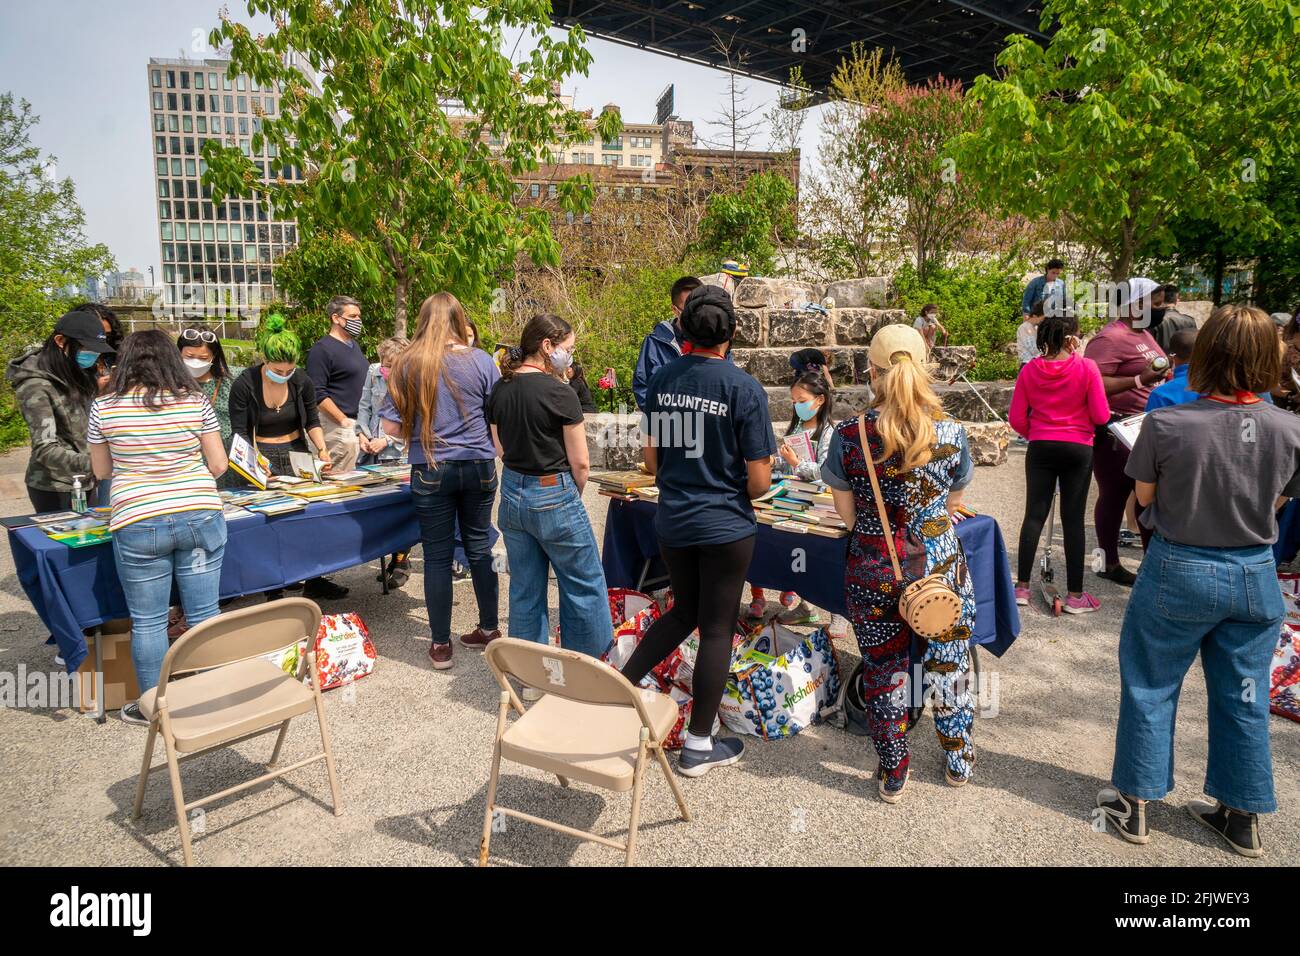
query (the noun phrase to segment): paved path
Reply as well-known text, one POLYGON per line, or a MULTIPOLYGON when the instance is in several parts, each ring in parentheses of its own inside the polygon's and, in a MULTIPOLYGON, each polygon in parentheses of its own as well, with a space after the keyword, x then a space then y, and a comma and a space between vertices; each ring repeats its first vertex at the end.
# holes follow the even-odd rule
MULTIPOLYGON (((1057 620, 1036 610, 1025 615, 1023 635, 1004 659, 984 661, 998 681, 997 713, 976 721, 979 766, 970 786, 948 789, 928 717, 915 731, 912 780, 903 803, 889 807, 876 797, 869 743, 829 727, 814 728, 786 742, 752 740, 742 764, 683 784, 695 821, 677 822, 668 788, 655 774, 648 775, 638 860, 647 864, 977 864, 1252 865, 1220 849, 1181 807, 1200 792, 1206 751, 1205 692, 1198 666, 1188 677, 1179 714, 1177 789, 1150 813, 1153 841, 1143 849, 1091 829, 1089 810, 1109 771, 1118 701, 1117 638, 1126 592, 1090 576, 1089 586, 1103 603, 1098 614, 1057 620)), ((336 576, 354 592, 331 610, 357 610, 370 626, 380 657, 378 669, 348 696, 337 690, 325 695, 344 791, 345 816, 330 816, 324 772, 314 767, 210 807, 195 852, 200 864, 472 864, 477 857, 496 700, 495 688, 479 655, 457 649, 453 670, 434 673, 427 660, 427 621, 419 575, 402 590, 384 598, 369 566, 336 576)), ((129 811, 145 733, 111 718, 103 727, 67 711, 0 710, 0 864, 148 865, 178 862, 179 846, 165 773, 152 776, 143 819, 132 824, 129 811)), ((626 827, 628 798, 578 786, 566 791, 540 773, 509 767, 500 794, 504 802, 617 837, 626 827)), ((1280 812, 1264 819, 1268 863, 1300 861, 1300 725, 1273 717, 1273 747, 1280 812)), ((0 672, 51 670, 53 651, 17 584, 8 549, 0 549, 0 672)), ((616 852, 512 820, 492 844, 496 864, 616 864, 616 852)), ((1000 521, 1011 546, 1019 525, 1023 478, 1022 457, 1014 452, 1008 465, 979 469, 967 500, 1000 521)), ((256 774, 273 744, 267 737, 186 764, 188 793, 215 792, 256 774)), ((476 621, 469 582, 455 586, 454 628, 466 632, 476 621)), ((313 725, 301 719, 288 736, 285 760, 308 752, 313 725)), ((0 514, 24 514, 27 502, 5 485, 0 514)), ((600 538, 606 502, 589 489, 586 500, 600 538)), ((21 474, 20 452, 0 457, 0 475, 21 474)), ((857 650, 842 643, 846 666, 857 650)))

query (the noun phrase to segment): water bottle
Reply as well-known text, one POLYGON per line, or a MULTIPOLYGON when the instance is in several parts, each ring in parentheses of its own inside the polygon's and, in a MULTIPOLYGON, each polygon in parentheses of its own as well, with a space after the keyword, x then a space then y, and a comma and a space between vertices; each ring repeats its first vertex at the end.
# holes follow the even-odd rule
POLYGON ((87 499, 85 490, 81 483, 82 475, 73 475, 73 485, 71 493, 71 507, 74 512, 79 513, 85 513, 87 510, 87 499))

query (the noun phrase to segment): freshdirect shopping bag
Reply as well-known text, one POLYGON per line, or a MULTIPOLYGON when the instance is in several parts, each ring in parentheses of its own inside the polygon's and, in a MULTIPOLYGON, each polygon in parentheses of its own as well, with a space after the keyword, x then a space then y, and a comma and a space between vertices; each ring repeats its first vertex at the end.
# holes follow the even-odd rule
MULTIPOLYGON (((365 625, 355 612, 323 615, 316 637, 316 666, 322 690, 333 689, 358 680, 373 671, 377 656, 365 625)), ((265 656, 288 674, 297 674, 301 658, 305 652, 305 641, 265 656)), ((304 674, 304 682, 309 677, 304 674)))
POLYGON ((731 730, 768 739, 793 736, 805 727, 818 722, 820 711, 838 696, 840 679, 833 645, 825 630, 819 629, 805 637, 775 622, 771 626, 756 634, 734 656, 730 675, 720 708, 721 721, 731 730))

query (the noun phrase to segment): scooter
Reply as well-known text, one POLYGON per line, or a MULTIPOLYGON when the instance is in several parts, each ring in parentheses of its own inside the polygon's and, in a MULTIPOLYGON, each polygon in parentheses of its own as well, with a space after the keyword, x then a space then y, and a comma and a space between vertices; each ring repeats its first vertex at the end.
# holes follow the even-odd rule
POLYGON ((1059 617, 1063 610, 1063 599, 1054 580, 1054 569, 1052 565, 1052 557, 1055 519, 1059 485, 1054 489, 1045 531, 1046 538, 1040 560, 1040 571, 1039 588, 1045 602, 1051 609, 1054 616, 1059 617))

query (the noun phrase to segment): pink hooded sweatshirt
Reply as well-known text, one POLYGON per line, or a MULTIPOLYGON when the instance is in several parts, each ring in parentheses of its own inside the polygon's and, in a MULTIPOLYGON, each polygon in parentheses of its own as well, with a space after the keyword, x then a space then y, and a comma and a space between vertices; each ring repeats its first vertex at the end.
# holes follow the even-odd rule
POLYGON ((1106 423, 1111 416, 1100 371, 1095 361, 1077 354, 1061 361, 1050 361, 1040 356, 1023 366, 1016 383, 1010 408, 1009 421, 1014 430, 1031 441, 1063 441, 1092 446, 1095 427, 1106 423))

